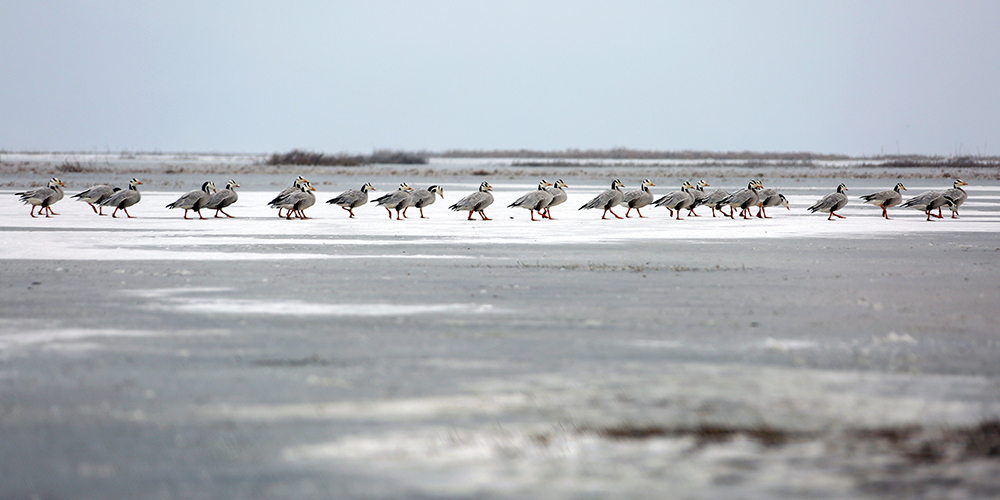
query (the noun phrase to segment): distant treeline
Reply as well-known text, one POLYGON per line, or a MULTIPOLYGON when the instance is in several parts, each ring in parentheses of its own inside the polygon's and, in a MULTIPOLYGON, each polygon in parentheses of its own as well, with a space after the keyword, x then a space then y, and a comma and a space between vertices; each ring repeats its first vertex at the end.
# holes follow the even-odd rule
POLYGON ((269 165, 298 165, 321 166, 357 166, 375 164, 427 164, 429 155, 425 153, 419 153, 390 150, 377 150, 369 155, 360 155, 344 153, 328 154, 296 149, 286 153, 273 153, 265 163, 269 165))
POLYGON ((996 157, 981 157, 963 156, 944 158, 938 157, 916 156, 889 156, 885 157, 879 157, 880 162, 880 166, 905 168, 922 167, 972 168, 980 168, 984 167, 995 168, 1000 168, 1000 158, 996 157))
POLYGON ((266 161, 267 165, 357 166, 376 164, 426 164, 431 157, 450 158, 468 158, 487 159, 491 158, 522 159, 527 161, 517 162, 517 166, 535 166, 534 160, 546 160, 537 165, 548 166, 559 164, 561 160, 620 160, 626 162, 632 160, 700 160, 708 162, 715 160, 732 160, 749 162, 767 160, 807 165, 815 161, 837 161, 852 160, 869 161, 888 167, 1000 167, 1000 157, 972 156, 956 156, 952 157, 913 155, 885 155, 866 157, 856 157, 840 154, 826 154, 805 152, 701 151, 686 150, 682 151, 643 150, 623 148, 606 149, 570 149, 555 151, 548 151, 524 149, 510 150, 468 150, 454 149, 441 152, 389 150, 377 150, 369 155, 343 153, 331 154, 296 149, 286 153, 274 153, 266 161))
POLYGON ((567 149, 559 151, 544 151, 524 149, 510 150, 450 150, 431 155, 448 158, 521 158, 544 159, 590 159, 615 160, 749 160, 769 159, 791 161, 834 160, 852 159, 848 155, 833 154, 822 154, 806 152, 756 152, 752 151, 730 152, 685 150, 681 151, 641 150, 625 148, 613 148, 611 149, 567 149))

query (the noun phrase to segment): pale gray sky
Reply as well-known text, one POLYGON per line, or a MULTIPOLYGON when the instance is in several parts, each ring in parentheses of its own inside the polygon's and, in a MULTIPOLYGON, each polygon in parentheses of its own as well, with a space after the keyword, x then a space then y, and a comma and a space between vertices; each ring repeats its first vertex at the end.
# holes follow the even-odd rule
POLYGON ((155 2, 109 1, 69 2, 13 0, 0 3, 0 150, 272 152, 300 148, 329 152, 367 152, 373 149, 608 148, 795 151, 865 155, 897 153, 1000 155, 1000 1, 520 1, 185 1, 155 2))

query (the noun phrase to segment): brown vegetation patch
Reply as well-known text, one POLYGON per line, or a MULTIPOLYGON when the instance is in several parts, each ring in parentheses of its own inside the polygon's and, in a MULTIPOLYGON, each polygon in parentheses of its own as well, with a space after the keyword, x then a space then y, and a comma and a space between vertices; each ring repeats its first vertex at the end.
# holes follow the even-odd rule
POLYGON ((267 165, 333 166, 357 166, 375 164, 427 164, 427 154, 389 150, 376 150, 370 155, 355 155, 346 153, 328 154, 297 149, 284 153, 273 153, 265 163, 267 165))
POLYGON ((287 367, 292 368, 296 367, 317 366, 328 366, 332 363, 328 360, 324 360, 315 354, 307 358, 291 359, 267 359, 253 360, 250 364, 254 366, 269 367, 287 367))
POLYGON ((814 439, 817 435, 809 432, 780 430, 769 426, 749 427, 741 427, 710 424, 703 424, 691 427, 637 426, 624 424, 619 426, 600 428, 586 428, 580 429, 580 433, 593 433, 605 438, 615 440, 641 440, 659 438, 693 438, 697 445, 702 445, 727 442, 739 437, 744 437, 760 443, 765 446, 779 446, 794 442, 814 439))
POLYGON ((642 425, 623 424, 607 427, 582 427, 577 430, 582 434, 594 434, 607 439, 620 441, 674 438, 693 438, 697 446, 729 442, 740 437, 752 440, 769 447, 819 439, 825 440, 831 453, 857 454, 862 453, 887 453, 895 455, 913 464, 953 463, 971 460, 1000 460, 1000 421, 990 420, 971 427, 930 429, 915 425, 847 429, 841 432, 833 431, 801 431, 780 429, 766 425, 754 426, 731 426, 715 424, 703 424, 692 426, 642 425))

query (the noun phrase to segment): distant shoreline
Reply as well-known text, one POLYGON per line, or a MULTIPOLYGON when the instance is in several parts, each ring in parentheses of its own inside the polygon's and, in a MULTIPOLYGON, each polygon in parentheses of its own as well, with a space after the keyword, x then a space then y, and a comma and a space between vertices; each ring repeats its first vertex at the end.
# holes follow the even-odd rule
POLYGON ((600 179, 612 177, 687 178, 891 178, 896 179, 951 178, 1000 180, 1000 157, 941 157, 918 156, 867 158, 792 158, 785 154, 762 155, 754 158, 638 158, 560 157, 555 153, 548 157, 521 157, 480 155, 476 157, 428 156, 425 164, 372 163, 349 166, 327 166, 284 164, 268 165, 268 154, 214 153, 86 153, 0 152, 0 173, 9 176, 55 176, 107 174, 118 175, 150 175, 181 176, 190 174, 245 175, 295 174, 300 175, 443 177, 574 177, 600 179))
MULTIPOLYGON (((910 154, 850 155, 834 153, 749 151, 649 150, 622 148, 605 149, 575 149, 553 150, 509 149, 481 150, 455 149, 441 151, 419 150, 414 151, 381 149, 368 154, 342 152, 330 154, 297 149, 285 153, 223 152, 103 151, 16 151, 0 150, 0 162, 10 157, 33 156, 38 157, 116 158, 124 160, 148 158, 172 159, 243 158, 265 163, 274 156, 292 156, 297 155, 314 160, 321 156, 356 159, 366 157, 377 159, 409 158, 442 159, 516 159, 528 161, 549 160, 649 160, 720 161, 724 160, 805 162, 814 161, 856 161, 914 163, 939 162, 975 162, 1000 163, 1000 156, 971 155, 930 155, 910 154)), ((377 161, 373 163, 401 163, 377 161)))

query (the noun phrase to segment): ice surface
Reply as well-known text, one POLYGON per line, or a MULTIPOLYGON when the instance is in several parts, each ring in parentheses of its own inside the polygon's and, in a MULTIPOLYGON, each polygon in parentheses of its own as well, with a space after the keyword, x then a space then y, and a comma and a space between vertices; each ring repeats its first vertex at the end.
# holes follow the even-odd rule
MULTIPOLYGON (((855 197, 892 186, 879 179, 847 179, 852 200, 835 222, 804 209, 836 186, 832 179, 774 180, 793 208, 770 208, 772 219, 734 220, 709 215, 673 220, 663 209, 645 208, 646 218, 600 220, 600 212, 576 210, 611 181, 568 178, 570 201, 552 210, 556 220, 531 222, 526 211, 505 206, 538 183, 536 178, 490 178, 497 200, 486 212, 494 221, 471 221, 446 207, 475 189, 483 177, 411 178, 377 183, 381 193, 406 179, 415 185, 443 183, 447 197, 399 222, 372 205, 357 209, 355 219, 324 201, 361 183, 361 176, 321 178, 310 220, 280 220, 265 204, 289 176, 263 174, 229 211, 236 219, 185 220, 165 207, 196 180, 170 173, 178 189, 154 184, 128 219, 96 216, 87 205, 67 198, 54 206, 59 216, 33 219, 8 188, 0 193, 0 265, 4 266, 0 330, 0 496, 54 498, 471 498, 893 498, 916 492, 928 497, 987 498, 1000 491, 1000 466, 988 454, 964 455, 965 435, 941 434, 1000 419, 995 331, 1000 217, 1000 183, 974 182, 960 219, 925 221, 922 213, 891 208, 889 222, 855 197)), ((945 179, 906 181, 912 193, 948 186, 945 179)), ((655 179, 657 196, 673 189, 680 179, 655 179)))
POLYGON ((830 190, 821 187, 797 188, 787 191, 792 210, 776 207, 767 210, 771 220, 712 217, 704 206, 697 210, 701 217, 682 216, 683 220, 674 220, 661 208, 645 207, 644 218, 601 220, 601 211, 575 209, 604 188, 591 185, 569 188, 570 200, 552 210, 555 220, 530 221, 525 210, 504 208, 509 202, 524 193, 516 187, 506 187, 498 182, 495 191, 496 202, 486 212, 494 221, 465 221, 467 214, 446 210, 449 202, 476 188, 471 183, 448 189, 449 197, 425 209, 428 219, 419 219, 418 211, 411 209, 407 220, 389 220, 384 210, 373 205, 356 209, 357 219, 348 219, 344 211, 323 201, 336 194, 320 193, 317 205, 307 210, 308 220, 285 220, 265 205, 275 193, 241 191, 239 201, 227 210, 235 219, 212 217, 212 210, 203 211, 208 220, 183 220, 180 211, 161 208, 175 199, 178 193, 144 192, 142 202, 130 210, 136 219, 97 217, 86 204, 67 199, 56 205, 57 217, 32 219, 14 197, 0 190, 0 225, 10 231, 32 231, 0 247, 0 259, 85 260, 193 260, 404 259, 457 259, 469 257, 426 250, 438 244, 488 245, 492 244, 569 245, 576 243, 621 243, 634 240, 695 241, 784 238, 913 238, 926 233, 995 232, 1000 219, 1000 187, 971 186, 972 199, 961 208, 962 218, 926 221, 919 211, 890 208, 891 222, 879 218, 880 210, 854 199, 839 213, 847 219, 828 221, 826 214, 810 214, 804 209, 830 190), (408 248, 404 253, 379 250, 395 247, 408 248))

